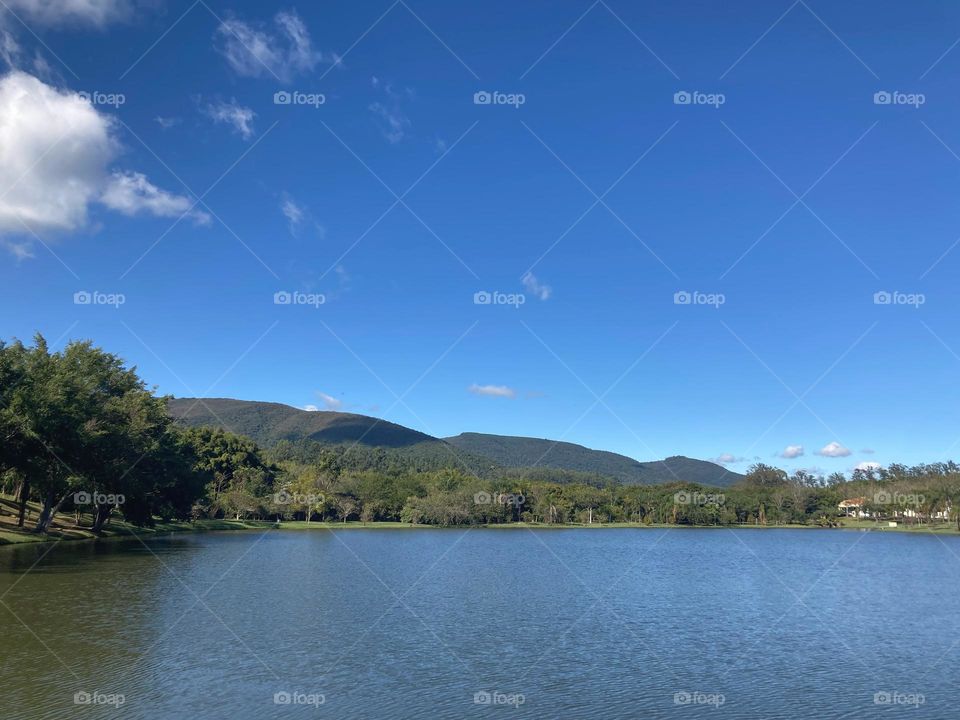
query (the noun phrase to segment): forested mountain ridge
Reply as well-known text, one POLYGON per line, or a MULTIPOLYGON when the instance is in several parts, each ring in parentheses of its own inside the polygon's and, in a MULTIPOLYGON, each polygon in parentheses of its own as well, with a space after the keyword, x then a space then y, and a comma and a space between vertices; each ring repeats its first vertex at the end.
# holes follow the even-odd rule
POLYGON ((486 476, 489 471, 503 470, 512 475, 532 473, 542 476, 559 475, 554 481, 563 482, 563 474, 590 476, 599 481, 606 479, 626 484, 653 484, 680 481, 726 486, 742 479, 742 475, 728 471, 715 463, 678 456, 659 461, 643 462, 615 453, 547 439, 468 433, 441 439, 375 417, 332 411, 307 411, 278 403, 215 398, 210 399, 178 398, 169 400, 168 411, 173 418, 188 426, 211 426, 249 437, 264 447, 289 446, 289 452, 303 459, 325 446, 336 446, 346 451, 345 462, 362 469, 405 468, 416 469, 461 468, 486 476))
POLYGON ((720 486, 727 486, 744 477, 715 463, 678 456, 673 456, 660 461, 641 462, 629 457, 612 452, 587 448, 576 444, 537 438, 471 433, 445 438, 448 443, 473 454, 487 457, 503 467, 520 468, 534 466, 600 474, 626 484, 654 484, 681 481, 720 486))

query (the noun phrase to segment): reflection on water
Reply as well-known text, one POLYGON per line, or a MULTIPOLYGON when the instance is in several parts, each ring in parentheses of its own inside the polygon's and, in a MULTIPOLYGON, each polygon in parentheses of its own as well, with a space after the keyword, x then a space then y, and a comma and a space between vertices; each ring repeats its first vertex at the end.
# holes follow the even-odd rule
POLYGON ((960 538, 812 530, 370 530, 217 533, 105 542, 0 548, 0 630, 2 636, 3 718, 232 718, 476 718, 492 716, 514 718, 791 718, 954 717, 957 705, 960 538))

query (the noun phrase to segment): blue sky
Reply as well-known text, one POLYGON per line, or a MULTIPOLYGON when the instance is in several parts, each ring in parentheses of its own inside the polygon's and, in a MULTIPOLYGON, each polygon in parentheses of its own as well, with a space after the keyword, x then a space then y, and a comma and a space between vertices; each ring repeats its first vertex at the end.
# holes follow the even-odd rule
POLYGON ((3 337, 89 338, 124 357, 165 394, 237 397, 373 414, 440 436, 472 431, 559 438, 648 460, 674 454, 724 459, 738 471, 757 459, 788 467, 847 472, 861 462, 919 462, 954 458, 960 449, 958 289, 960 106, 953 81, 960 67, 960 6, 945 2, 550 3, 359 2, 327 4, 94 0, 86 4, 10 0, 0 23, 5 73, 0 83, 0 325, 3 337), (523 295, 523 304, 475 303, 481 292, 523 295), (295 293, 304 304, 276 304, 275 293, 295 293), (476 104, 478 92, 501 93, 493 103, 476 104), (77 292, 98 293, 88 305, 75 302, 77 292))

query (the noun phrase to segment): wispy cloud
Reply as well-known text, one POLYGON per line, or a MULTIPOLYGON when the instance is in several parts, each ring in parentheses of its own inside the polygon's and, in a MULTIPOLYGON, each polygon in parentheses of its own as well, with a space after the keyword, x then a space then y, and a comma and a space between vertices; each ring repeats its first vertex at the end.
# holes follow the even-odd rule
POLYGON ((234 18, 226 20, 218 27, 215 36, 215 47, 237 74, 246 77, 264 77, 275 76, 285 83, 299 74, 310 72, 321 62, 339 64, 340 60, 336 55, 320 53, 313 48, 309 32, 300 17, 293 10, 280 12, 273 18, 273 28, 258 26, 234 18))
POLYGON ((552 294, 552 289, 550 286, 540 282, 532 272, 527 272, 522 279, 523 285, 527 292, 544 301, 550 298, 552 294))
POLYGON ((134 215, 145 213, 160 217, 173 217, 188 216, 200 224, 209 224, 211 218, 207 213, 193 209, 194 202, 186 197, 169 193, 152 184, 143 173, 133 172, 114 172, 108 182, 101 197, 101 201, 105 206, 127 215, 134 215))
POLYGON ((343 401, 325 393, 318 391, 316 394, 323 404, 326 410, 339 411, 343 406, 343 401))
POLYGON ((250 108, 239 105, 234 98, 230 102, 218 101, 207 104, 204 109, 205 114, 217 123, 222 123, 230 126, 245 140, 250 139, 254 133, 253 120, 257 114, 250 108))
POLYGON ((488 385, 483 385, 473 384, 468 387, 468 391, 474 394, 484 396, 495 397, 516 398, 516 391, 508 386, 488 385))
POLYGON ((378 120, 383 135, 392 145, 401 142, 407 135, 411 127, 411 122, 401 107, 401 101, 414 98, 414 92, 408 88, 401 91, 396 90, 392 84, 375 77, 371 77, 371 86, 383 96, 383 100, 371 103, 368 108, 378 120))
POLYGON ((158 116, 153 120, 163 129, 169 129, 181 123, 181 119, 176 117, 168 117, 158 116))

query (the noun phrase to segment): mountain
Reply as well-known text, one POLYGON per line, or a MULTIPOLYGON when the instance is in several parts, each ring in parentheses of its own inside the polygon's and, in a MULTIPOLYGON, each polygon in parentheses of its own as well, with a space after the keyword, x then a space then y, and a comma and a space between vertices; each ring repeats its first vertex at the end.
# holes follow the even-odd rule
POLYGON ((216 398, 175 398, 168 402, 168 413, 183 424, 192 426, 207 425, 220 427, 234 433, 247 436, 263 446, 271 446, 282 440, 296 441, 309 440, 329 444, 351 443, 390 448, 407 447, 424 443, 442 443, 438 438, 386 421, 363 415, 330 411, 306 411, 278 403, 216 398))
POLYGON ((557 442, 546 439, 473 433, 464 433, 457 436, 445 438, 447 442, 469 453, 487 457, 497 464, 508 468, 543 467, 602 474, 624 483, 658 484, 681 480, 708 485, 727 486, 741 479, 742 475, 729 471, 715 463, 678 456, 669 457, 661 461, 641 462, 617 453, 591 449, 568 442, 557 442))
POLYGON ((189 426, 214 426, 249 437, 266 448, 283 441, 294 443, 301 458, 310 458, 322 446, 350 447, 349 460, 354 469, 378 469, 434 470, 446 467, 457 467, 488 476, 508 470, 513 474, 536 467, 537 478, 564 482, 608 478, 624 483, 657 484, 680 480, 708 485, 727 486, 743 477, 714 463, 678 456, 659 461, 642 462, 611 452, 591 449, 572 443, 533 438, 470 433, 442 439, 393 423, 364 415, 331 411, 306 411, 278 403, 216 398, 176 398, 168 401, 168 412, 176 421, 189 426), (585 476, 575 478, 577 472, 585 476))

